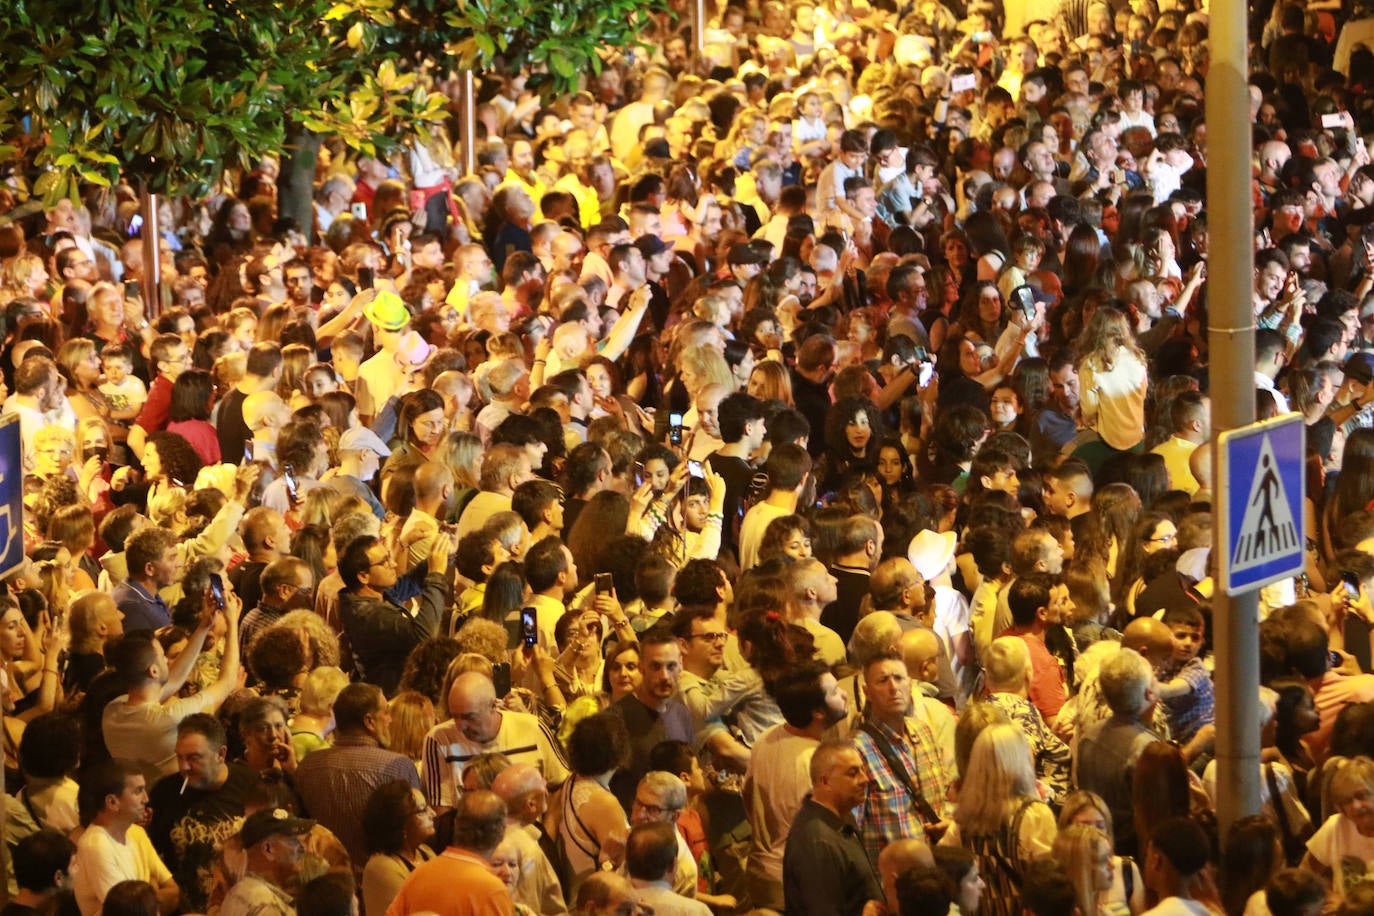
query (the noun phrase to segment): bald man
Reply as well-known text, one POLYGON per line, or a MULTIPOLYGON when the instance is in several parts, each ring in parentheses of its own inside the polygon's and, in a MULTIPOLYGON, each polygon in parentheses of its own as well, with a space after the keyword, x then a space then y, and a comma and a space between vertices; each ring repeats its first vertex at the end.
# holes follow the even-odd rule
POLYGON ((527 763, 516 763, 503 769, 493 780, 492 791, 505 802, 507 811, 504 845, 509 846, 516 856, 516 879, 512 894, 515 901, 529 907, 533 912, 557 916, 568 912, 562 889, 555 869, 539 845, 540 831, 538 825, 547 808, 548 798, 547 784, 538 767, 527 763))
POLYGON ((934 680, 937 676, 942 645, 937 635, 929 629, 917 629, 904 632, 897 643, 912 682, 912 717, 924 722, 935 736, 948 772, 955 772, 954 741, 956 718, 950 704, 934 695, 938 688, 934 680))
POLYGON ((923 840, 915 838, 904 838, 889 843, 879 854, 877 865, 879 876, 889 913, 899 913, 895 883, 899 876, 916 867, 935 867, 935 861, 929 846, 923 840))
POLYGON ((1123 631, 1122 645, 1138 652, 1145 657, 1156 673, 1171 662, 1173 651, 1172 634, 1168 626, 1153 617, 1141 617, 1130 622, 1123 631))
POLYGON ((461 792, 463 770, 472 759, 483 753, 503 753, 514 763, 526 763, 535 767, 551 787, 560 786, 570 773, 559 743, 534 715, 500 709, 491 678, 479 672, 466 672, 455 680, 448 697, 449 719, 432 728, 424 742, 424 790, 432 806, 449 809, 461 792))
POLYGON ((1071 752, 1069 747, 1051 731, 1037 708, 1029 700, 1032 667, 1030 654, 1024 640, 1017 637, 1000 637, 992 642, 984 665, 989 695, 988 700, 1006 713, 1011 722, 1021 728, 1027 738, 1035 764, 1037 776, 1047 784, 1054 796, 1062 798, 1070 789, 1071 752))
MULTIPOLYGON (((892 557, 880 563, 870 578, 869 595, 874 609, 890 612, 904 632, 923 629, 935 636, 932 628, 935 608, 933 590, 907 557, 892 557)), ((955 695, 956 682, 947 646, 936 636, 939 651, 935 675, 930 678, 918 678, 915 669, 910 670, 913 678, 934 685, 934 695, 945 701, 952 701, 955 695)))
POLYGON ((454 490, 454 478, 447 464, 441 462, 431 461, 417 468, 414 479, 415 505, 404 524, 399 537, 399 547, 406 552, 401 567, 408 569, 427 558, 433 547, 434 540, 440 533, 440 521, 445 515, 454 490))
MULTIPOLYGON (((1051 724, 1052 731, 1076 750, 1076 740, 1095 725, 1111 717, 1111 712, 1101 691, 1098 680, 1098 670, 1103 662, 1124 646, 1139 652, 1156 672, 1171 660, 1173 650, 1171 630, 1161 622, 1151 617, 1143 617, 1132 621, 1124 630, 1121 644, 1107 639, 1094 643, 1081 653, 1075 665, 1075 673, 1079 680, 1078 692, 1064 706, 1051 724)), ((1157 703, 1149 721, 1150 727, 1164 740, 1169 734, 1166 715, 1157 703)))

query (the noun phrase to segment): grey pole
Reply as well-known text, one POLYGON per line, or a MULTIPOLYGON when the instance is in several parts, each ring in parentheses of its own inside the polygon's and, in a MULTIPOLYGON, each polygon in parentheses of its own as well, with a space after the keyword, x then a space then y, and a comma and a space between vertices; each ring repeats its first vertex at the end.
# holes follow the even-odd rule
MULTIPOLYGON (((1243 0, 1213 0, 1209 40, 1211 60, 1206 87, 1205 111, 1208 131, 1207 198, 1209 232, 1208 287, 1210 372, 1214 434, 1255 421, 1254 371, 1253 260, 1253 220, 1251 196, 1251 127, 1249 116, 1246 10, 1243 0)), ((1260 746, 1259 724, 1258 591, 1228 597, 1219 587, 1213 601, 1216 704, 1217 809, 1223 838, 1233 821, 1259 812, 1260 746)), ((1214 530, 1213 557, 1219 559, 1225 550, 1225 534, 1218 525, 1214 530)), ((1216 499, 1225 498, 1223 480, 1215 483, 1216 499)), ((1214 437, 1213 468, 1220 467, 1214 437)))
POLYGON ((474 175, 476 171, 476 95, 474 73, 469 69, 463 69, 458 72, 459 84, 461 169, 464 176, 474 175))

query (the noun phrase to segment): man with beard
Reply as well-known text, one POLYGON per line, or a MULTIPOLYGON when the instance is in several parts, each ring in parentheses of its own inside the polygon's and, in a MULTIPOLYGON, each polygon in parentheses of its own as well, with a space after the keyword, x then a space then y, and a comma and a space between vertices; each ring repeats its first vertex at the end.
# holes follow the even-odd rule
POLYGON ((770 690, 785 721, 766 730, 754 745, 744 784, 745 808, 752 834, 746 877, 750 898, 756 905, 780 909, 783 904, 782 862, 790 825, 812 785, 808 766, 827 729, 846 717, 846 695, 826 666, 819 662, 810 662, 783 673, 770 690))
POLYGON ((1071 348, 1065 347, 1050 355, 1047 360, 1050 383, 1050 396, 1044 408, 1036 413, 1032 422, 1032 449, 1036 464, 1046 463, 1044 459, 1058 454, 1077 435, 1077 419, 1080 396, 1078 374, 1071 348))
POLYGON ((179 772, 160 779, 149 796, 154 816, 148 828, 149 836, 182 890, 184 907, 204 913, 213 877, 212 864, 219 848, 240 830, 248 792, 260 779, 253 770, 241 764, 227 762, 227 741, 224 727, 214 715, 197 712, 183 719, 177 730, 176 754, 179 772))
MULTIPOLYGON (((418 789, 420 785, 418 772, 409 757, 386 749, 390 738, 391 712, 386 697, 377 686, 366 683, 352 683, 340 692, 333 705, 336 728, 333 746, 314 751, 299 763, 296 773, 296 787, 307 812, 339 838, 354 863, 367 862, 370 844, 363 832, 363 812, 367 801, 378 786, 399 779, 418 789)), ((251 846, 245 836, 244 847, 251 846)))

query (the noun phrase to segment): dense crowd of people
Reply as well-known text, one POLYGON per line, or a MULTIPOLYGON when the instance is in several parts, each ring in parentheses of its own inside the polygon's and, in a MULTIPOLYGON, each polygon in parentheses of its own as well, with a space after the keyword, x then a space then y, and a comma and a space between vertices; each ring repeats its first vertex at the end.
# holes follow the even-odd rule
POLYGON ((672 12, 655 15, 646 47, 613 52, 575 95, 540 98, 519 71, 482 74, 475 174, 460 173, 445 130, 413 138, 391 159, 352 155, 333 137, 318 154, 311 226, 278 216, 279 160, 227 175, 214 195, 163 200, 154 296, 131 187, 44 205, 32 161, 10 169, 0 195, 3 414, 17 416, 22 444, 25 556, 0 598, 9 916, 332 916, 778 913, 869 916, 1374 913, 1374 276, 1373 53, 1338 33, 1367 23, 1360 5, 1259 3, 1251 10, 1256 402, 1260 418, 1296 410, 1306 426, 1304 574, 1261 589, 1262 811, 1219 830, 1211 650, 1214 579, 1207 262, 1206 210, 1208 14, 1188 0, 1028 4, 766 0, 722 7, 694 64, 672 12))

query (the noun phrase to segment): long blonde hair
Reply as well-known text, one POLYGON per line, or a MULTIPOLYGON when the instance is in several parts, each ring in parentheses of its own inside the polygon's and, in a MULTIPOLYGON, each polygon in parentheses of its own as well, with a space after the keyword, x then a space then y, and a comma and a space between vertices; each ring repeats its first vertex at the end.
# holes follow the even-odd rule
POLYGON ((1102 890, 1094 886, 1098 859, 1104 854, 1111 855, 1112 845, 1106 834, 1092 825, 1074 824, 1060 831, 1056 837, 1053 846, 1053 857, 1064 869, 1067 876, 1073 883, 1080 912, 1084 916, 1095 916, 1099 912, 1102 890))
POLYGON ((999 723, 987 726, 975 740, 969 762, 968 771, 963 777, 953 818, 958 825, 962 836, 984 836, 996 833, 1006 822, 1022 799, 1036 797, 1035 775, 1028 743, 1023 732, 1015 725, 999 723))
POLYGON ((1098 371, 1111 371, 1115 366, 1115 361, 1123 350, 1131 355, 1143 365, 1147 360, 1139 346, 1125 314, 1119 310, 1108 306, 1101 306, 1094 311, 1077 342, 1077 347, 1081 354, 1080 365, 1086 364, 1098 371))
MULTIPOLYGON (((678 355, 678 364, 679 370, 684 366, 690 367, 698 380, 697 391, 711 384, 717 384, 729 391, 735 390, 737 383, 729 366, 721 352, 710 344, 696 344, 684 348, 678 355)), ((696 391, 690 393, 695 396, 696 391)))

